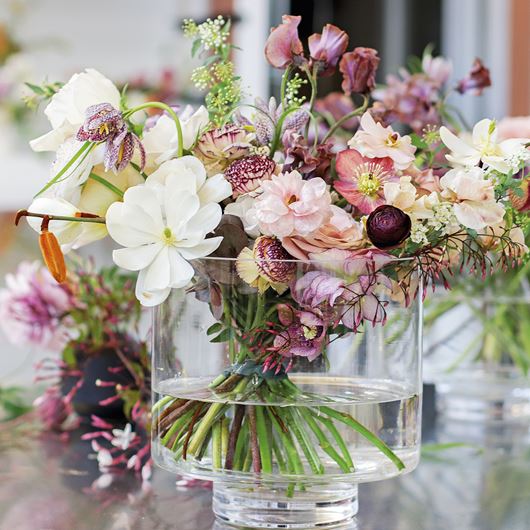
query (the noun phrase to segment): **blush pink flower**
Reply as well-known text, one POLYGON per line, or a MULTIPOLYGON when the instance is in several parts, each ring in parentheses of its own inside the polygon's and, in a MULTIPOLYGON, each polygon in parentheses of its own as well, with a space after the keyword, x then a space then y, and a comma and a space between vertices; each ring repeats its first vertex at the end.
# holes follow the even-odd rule
POLYGON ((406 169, 415 159, 414 154, 416 150, 409 136, 402 136, 390 127, 383 127, 380 123, 376 123, 370 113, 366 112, 361 118, 360 123, 361 127, 348 143, 349 147, 355 149, 365 156, 371 158, 383 158, 387 157, 393 159, 396 169, 406 169))
POLYGON ((63 318, 73 306, 72 296, 66 287, 57 283, 52 277, 50 273, 37 262, 21 262, 15 274, 6 275, 6 288, 0 290, 0 324, 8 339, 14 344, 22 346, 34 345, 49 350, 61 350, 69 340, 67 330, 63 318))
POLYGON ((499 140, 504 140, 516 138, 530 138, 530 116, 518 116, 516 117, 506 117, 499 121, 497 128, 499 140))
POLYGON ((298 35, 298 27, 301 20, 300 16, 283 15, 281 24, 272 29, 265 46, 265 55, 268 62, 275 68, 282 69, 286 68, 290 64, 303 62, 303 46, 298 35))
POLYGON ((375 49, 362 47, 357 47, 354 51, 344 54, 340 62, 339 68, 343 76, 342 87, 343 91, 348 95, 352 93, 367 93, 374 89, 375 85, 375 76, 380 60, 375 49))
POLYGON ((305 235, 309 234, 317 229, 328 220, 331 214, 331 197, 326 184, 324 180, 318 177, 305 181, 297 171, 272 176, 271 180, 262 182, 263 193, 256 200, 254 206, 255 214, 262 232, 267 235, 274 235, 280 238, 295 235, 305 235))
POLYGON ((320 76, 325 76, 332 75, 340 58, 348 46, 349 38, 345 31, 331 24, 326 24, 323 29, 321 34, 316 33, 310 36, 308 40, 309 49, 312 62, 312 66, 316 68, 320 76))
POLYGON ((294 257, 303 261, 307 261, 310 254, 320 253, 332 248, 346 249, 349 250, 360 248, 365 242, 363 235, 363 226, 361 222, 354 220, 352 216, 342 209, 332 204, 331 208, 332 214, 329 221, 307 236, 293 236, 283 238, 282 244, 287 251, 294 257))
POLYGON ((340 152, 337 156, 336 169, 339 179, 334 182, 335 189, 351 204, 358 208, 362 214, 369 214, 376 208, 385 203, 384 192, 384 184, 400 180, 396 173, 393 161, 390 157, 378 158, 371 158, 364 156, 355 149, 349 149, 340 152))

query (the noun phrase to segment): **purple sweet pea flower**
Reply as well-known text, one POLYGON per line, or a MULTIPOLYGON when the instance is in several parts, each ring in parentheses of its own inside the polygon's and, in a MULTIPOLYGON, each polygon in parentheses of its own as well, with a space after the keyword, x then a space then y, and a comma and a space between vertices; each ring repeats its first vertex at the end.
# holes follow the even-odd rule
POLYGON ((332 75, 340 58, 348 46, 349 38, 347 34, 339 28, 331 24, 326 24, 323 29, 321 34, 316 33, 310 36, 308 40, 309 49, 312 62, 311 67, 316 66, 319 75, 324 76, 332 75))
POLYGON ((323 271, 310 271, 296 282, 292 291, 293 298, 299 303, 304 306, 314 308, 324 303, 332 307, 336 301, 344 292, 344 280, 331 275, 323 271))
POLYGON ((100 103, 102 104, 92 105, 86 109, 86 118, 84 123, 77 133, 77 140, 80 141, 102 142, 122 132, 126 127, 121 112, 113 107, 110 103, 100 103))
POLYGON ((303 46, 298 35, 298 27, 301 20, 300 16, 283 15, 281 24, 272 29, 265 46, 265 55, 267 60, 274 68, 283 69, 292 64, 300 65, 305 61, 303 54, 303 46))

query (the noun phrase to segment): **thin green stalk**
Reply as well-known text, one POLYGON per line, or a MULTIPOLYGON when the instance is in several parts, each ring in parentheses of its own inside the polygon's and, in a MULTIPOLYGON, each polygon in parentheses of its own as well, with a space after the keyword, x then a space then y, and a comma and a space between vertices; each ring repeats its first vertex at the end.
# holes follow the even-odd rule
POLYGON ((175 401, 178 399, 171 396, 165 396, 159 400, 153 405, 152 410, 152 414, 155 415, 153 414, 159 410, 159 409, 165 405, 175 401))
POLYGON ((229 434, 230 436, 229 429, 229 422, 228 418, 224 417, 223 417, 221 421, 221 438, 222 454, 225 458, 227 453, 228 448, 229 434))
POLYGON ((200 448, 213 423, 217 420, 218 416, 224 411, 227 406, 225 403, 212 403, 210 406, 204 417, 198 422, 197 430, 191 438, 188 448, 188 454, 195 455, 200 448))
POLYGON ((235 470, 239 470, 243 469, 244 460, 248 446, 247 439, 248 441, 248 424, 246 419, 244 419, 241 428, 238 439, 236 445, 236 449, 234 455, 233 466, 231 467, 235 470))
POLYGON ((242 471, 245 472, 249 472, 252 465, 252 453, 251 444, 247 444, 246 454, 243 462, 242 471))
POLYGON ((91 143, 92 142, 86 140, 80 148, 73 156, 58 173, 35 195, 35 198, 39 196, 46 191, 62 177, 73 165, 84 153, 88 154, 95 144, 91 143))
POLYGON ((221 469, 222 465, 222 429, 221 420, 214 423, 212 427, 212 465, 214 469, 221 469))
POLYGON ((267 473, 272 473, 272 450, 269 429, 270 420, 264 413, 262 406, 256 406, 256 426, 259 445, 262 472, 267 473))
POLYGON ((363 96, 364 100, 362 105, 353 111, 347 114, 338 120, 329 130, 324 137, 321 143, 325 143, 333 134, 337 129, 350 119, 354 117, 362 115, 367 110, 369 100, 367 96, 363 96))
POLYGON ((257 306, 256 310, 255 317, 252 324, 251 329, 258 327, 261 322, 262 322, 264 310, 265 300, 265 296, 262 294, 257 294, 257 306))
POLYGON ((176 432, 181 428, 187 424, 191 418, 193 414, 193 410, 191 410, 176 420, 161 440, 163 445, 167 446, 168 443, 176 432))
POLYGON ((157 108, 165 111, 168 113, 175 123, 177 131, 178 145, 177 155, 179 158, 183 156, 183 152, 184 148, 183 143, 183 133, 181 123, 179 117, 171 107, 161 102, 151 101, 152 102, 147 102, 131 109, 124 114, 124 118, 127 118, 131 116, 135 113, 145 109, 152 108, 157 108))
POLYGON ((254 305, 255 297, 252 293, 248 295, 247 307, 245 323, 245 330, 248 331, 251 329, 252 316, 254 313, 254 305))
POLYGON ((291 65, 289 65, 284 72, 282 79, 280 93, 280 102, 282 105, 282 109, 284 108, 285 102, 285 95, 287 83, 288 82, 291 71, 291 65))
POLYGON ((350 473, 353 471, 346 462, 337 452, 333 447, 324 433, 320 428, 309 411, 303 407, 300 407, 300 413, 318 440, 319 444, 323 451, 327 453, 338 465, 344 473, 350 473))
POLYGON ((291 421, 286 420, 298 441, 299 445, 304 453, 313 473, 319 475, 324 474, 325 470, 323 465, 314 447, 312 442, 304 428, 300 423, 301 415, 297 409, 293 408, 287 408, 285 412, 287 412, 286 416, 289 416, 291 421))
POLYGON ((273 426, 277 433, 286 452, 286 459, 289 471, 300 476, 304 474, 304 467, 290 433, 283 431, 281 426, 276 418, 269 408, 267 410, 273 426))
POLYGON ((335 440, 341 452, 344 459, 352 471, 355 467, 349 451, 347 446, 343 438, 334 424, 329 418, 326 418, 317 414, 313 410, 311 412, 316 419, 325 425, 335 440))
POLYGON ((92 172, 91 172, 89 176, 89 178, 97 182, 106 187, 111 191, 117 195, 118 197, 123 198, 124 194, 125 193, 106 179, 92 172))
POLYGON ((104 217, 77 217, 57 215, 53 215, 30 212, 26 210, 19 210, 16 217, 17 221, 22 216, 26 217, 47 218, 51 221, 57 220, 60 221, 79 222, 83 222, 103 224, 107 223, 104 217))
POLYGON ((323 413, 347 425, 355 430, 369 441, 391 460, 400 471, 404 469, 405 465, 399 457, 378 437, 368 429, 348 414, 337 411, 325 406, 322 406, 317 409, 323 413))

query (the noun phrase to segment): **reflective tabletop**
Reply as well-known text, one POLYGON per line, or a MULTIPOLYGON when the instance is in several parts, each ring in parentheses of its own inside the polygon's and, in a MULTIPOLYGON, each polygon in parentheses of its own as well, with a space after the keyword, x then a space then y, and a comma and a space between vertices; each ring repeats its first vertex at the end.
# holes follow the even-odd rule
MULTIPOLYGON (((68 439, 57 435, 40 435, 27 426, 19 425, 0 431, 0 530, 222 530, 215 524, 211 508, 211 490, 203 486, 183 488, 176 485, 176 478, 163 470, 155 470, 150 485, 146 486, 129 474, 118 478, 106 489, 96 492, 90 487, 99 475, 97 463, 91 455, 90 443, 81 440, 79 431, 71 433, 68 439)), ((420 466, 411 474, 394 479, 360 486, 360 510, 355 522, 346 530, 530 530, 530 437, 528 428, 483 426, 466 423, 450 423, 434 418, 431 406, 427 400, 424 422, 424 440, 427 444, 420 466)))

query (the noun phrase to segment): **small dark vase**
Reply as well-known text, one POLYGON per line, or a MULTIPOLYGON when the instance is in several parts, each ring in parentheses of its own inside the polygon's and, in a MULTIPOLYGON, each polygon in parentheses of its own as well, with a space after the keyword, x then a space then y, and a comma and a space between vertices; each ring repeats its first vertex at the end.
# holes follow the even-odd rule
MULTIPOLYGON (((105 405, 99 403, 116 395, 114 386, 97 386, 96 381, 111 381, 126 386, 134 382, 132 375, 124 366, 114 347, 109 347, 88 353, 77 348, 75 352, 78 368, 82 373, 82 383, 75 393, 72 402, 75 412, 82 418, 90 418, 91 414, 107 419, 124 420, 123 402, 120 398, 105 405), (109 370, 118 367, 123 367, 122 371, 114 372, 109 370)), ((139 347, 137 342, 129 337, 120 337, 121 352, 126 356, 139 347)), ((62 381, 61 388, 64 395, 71 391, 80 379, 75 376, 65 376, 62 381)))

